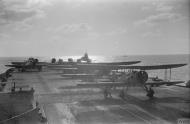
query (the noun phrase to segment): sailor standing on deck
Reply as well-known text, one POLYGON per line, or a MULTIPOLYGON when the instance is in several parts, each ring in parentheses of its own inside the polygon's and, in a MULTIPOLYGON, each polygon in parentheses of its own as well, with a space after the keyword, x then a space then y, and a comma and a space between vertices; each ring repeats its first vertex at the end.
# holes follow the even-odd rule
POLYGON ((105 87, 104 92, 104 98, 106 99, 109 98, 107 97, 112 98, 111 91, 111 87, 105 87))

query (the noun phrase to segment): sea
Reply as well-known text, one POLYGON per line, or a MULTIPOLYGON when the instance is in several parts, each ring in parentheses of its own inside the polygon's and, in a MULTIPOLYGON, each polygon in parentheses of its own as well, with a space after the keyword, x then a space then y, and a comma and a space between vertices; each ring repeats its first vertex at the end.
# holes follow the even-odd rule
MULTIPOLYGON (((171 64, 176 64, 185 63, 188 65, 181 67, 172 69, 172 73, 171 78, 173 80, 181 80, 186 81, 190 80, 190 54, 179 54, 175 55, 128 55, 110 56, 89 56, 90 60, 91 58, 93 62, 112 62, 131 61, 140 61, 142 62, 134 65, 152 65, 171 64)), ((12 61, 24 61, 28 59, 30 57, 0 57, 0 73, 6 72, 5 71, 9 68, 4 65, 11 64, 12 61)), ((68 58, 72 58, 75 60, 81 57, 82 56, 59 56, 57 57, 34 57, 39 59, 39 61, 48 62, 52 61, 51 60, 51 58, 62 59, 66 62, 68 58)), ((164 79, 165 77, 165 69, 160 69, 162 70, 155 70, 147 71, 149 75, 149 77, 154 77, 158 76, 160 78, 164 79)), ((168 78, 169 76, 169 69, 168 71, 168 78)))

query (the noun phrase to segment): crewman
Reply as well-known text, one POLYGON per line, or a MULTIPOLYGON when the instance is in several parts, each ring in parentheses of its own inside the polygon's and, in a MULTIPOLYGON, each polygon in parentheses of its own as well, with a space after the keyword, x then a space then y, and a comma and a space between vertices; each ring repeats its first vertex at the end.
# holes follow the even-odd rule
POLYGON ((125 96, 125 94, 124 89, 122 89, 119 95, 119 98, 120 96, 123 100, 125 96))
POLYGON ((150 87, 148 91, 147 96, 152 98, 154 95, 154 90, 150 87))
POLYGON ((111 88, 109 87, 105 87, 104 92, 104 97, 105 99, 110 98, 112 98, 111 92, 111 88))
POLYGON ((19 92, 23 91, 22 90, 22 87, 18 88, 20 89, 19 92))
POLYGON ((125 97, 126 92, 128 88, 126 85, 126 87, 122 87, 124 88, 120 91, 119 98, 120 96, 123 100, 125 97))

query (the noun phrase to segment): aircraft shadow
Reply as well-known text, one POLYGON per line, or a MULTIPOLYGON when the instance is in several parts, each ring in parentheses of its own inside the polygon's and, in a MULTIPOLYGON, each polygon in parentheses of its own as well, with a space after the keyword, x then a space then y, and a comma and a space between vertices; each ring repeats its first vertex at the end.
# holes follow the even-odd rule
POLYGON ((119 99, 115 99, 112 98, 108 99, 102 99, 90 100, 90 102, 88 101, 81 101, 78 103, 82 106, 89 106, 87 107, 92 106, 95 104, 101 106, 106 105, 104 106, 108 105, 106 106, 115 105, 125 105, 126 103, 122 101, 124 100, 119 99))
MULTIPOLYGON (((130 103, 138 106, 144 109, 154 115, 158 117, 160 117, 165 120, 172 122, 176 122, 175 118, 176 119, 181 118, 190 118, 190 112, 186 112, 182 110, 179 108, 180 106, 181 104, 177 107, 164 106, 163 103, 167 103, 173 104, 177 103, 184 103, 184 101, 184 99, 176 97, 172 97, 158 98, 149 99, 145 100, 141 100, 133 96, 129 96, 128 94, 127 98, 128 97, 125 101, 128 103, 130 103), (181 100, 183 101, 180 101, 181 100)), ((186 101, 185 102, 189 102, 188 103, 190 102, 186 101)))
POLYGON ((159 98, 155 97, 152 99, 147 100, 150 101, 157 103, 190 103, 190 99, 188 99, 177 97, 169 97, 159 98))
POLYGON ((75 115, 75 117, 77 121, 77 123, 82 124, 110 124, 123 123, 127 122, 131 123, 135 123, 133 124, 137 123, 137 120, 131 117, 129 116, 131 115, 127 115, 124 117, 125 116, 118 118, 117 117, 117 116, 106 114, 104 114, 108 112, 107 111, 101 110, 97 111, 94 111, 82 112, 78 114, 75 115))
MULTIPOLYGON (((124 101, 120 99, 102 99, 87 101, 80 101, 80 105, 83 106, 89 107, 94 105, 101 106, 105 105, 106 106, 116 105, 120 106, 130 104, 135 105, 141 108, 155 116, 167 121, 176 123, 177 119, 180 118, 190 118, 190 112, 186 112, 182 110, 179 108, 181 104, 177 107, 167 106, 161 105, 165 103, 167 104, 169 103, 173 104, 178 103, 189 103, 189 101, 182 99, 184 98, 172 97, 158 98, 142 100, 130 95, 127 95, 126 99, 124 99, 124 101)), ((126 112, 121 112, 124 110, 118 109, 110 109, 109 111, 114 114, 118 115, 119 113, 120 117, 125 117, 126 112)), ((82 112, 84 113, 80 116, 87 115, 86 116, 90 114, 91 115, 95 116, 98 112, 96 111, 91 111, 89 112, 82 112)), ((80 114, 78 115, 79 117, 80 115, 80 114)), ((125 120, 126 119, 122 120, 125 121, 125 120)), ((152 121, 151 119, 150 121, 152 121)), ((101 114, 101 111, 100 112, 101 114)))

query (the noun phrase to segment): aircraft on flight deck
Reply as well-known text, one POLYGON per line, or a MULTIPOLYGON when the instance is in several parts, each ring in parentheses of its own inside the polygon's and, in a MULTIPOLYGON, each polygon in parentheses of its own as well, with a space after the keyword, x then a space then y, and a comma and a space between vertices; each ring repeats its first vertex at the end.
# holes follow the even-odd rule
POLYGON ((13 67, 17 69, 18 69, 18 71, 22 72, 33 69, 38 69, 36 70, 41 71, 43 66, 46 66, 46 63, 44 62, 39 62, 38 59, 30 58, 24 62, 12 62, 12 64, 10 65, 4 65, 8 67, 13 67))
MULTIPOLYGON (((165 69, 165 75, 167 78, 167 71, 169 68, 170 72, 170 80, 171 80, 171 69, 181 67, 186 65, 188 64, 172 64, 160 65, 140 66, 123 66, 115 65, 117 66, 111 65, 97 65, 95 66, 93 65, 88 64, 86 65, 79 66, 79 70, 87 71, 88 70, 107 70, 112 71, 110 70, 115 70, 119 72, 120 69, 128 69, 128 72, 121 72, 119 76, 114 74, 114 72, 112 76, 115 76, 117 80, 118 79, 119 82, 112 81, 114 82, 110 83, 97 83, 91 84, 93 83, 87 84, 78 84, 77 86, 73 86, 63 87, 63 89, 67 89, 86 88, 103 88, 104 90, 104 95, 106 99, 108 96, 108 90, 109 92, 111 88, 121 87, 123 88, 120 93, 120 96, 124 97, 124 91, 128 88, 126 87, 136 86, 140 86, 144 88, 147 93, 147 95, 150 99, 151 98, 154 96, 154 90, 151 88, 156 87, 157 87, 161 85, 165 85, 169 86, 185 82, 183 81, 171 81, 167 80, 168 79, 163 80, 156 77, 157 78, 150 78, 148 77, 148 73, 145 71, 148 70, 165 69)), ((89 74, 88 72, 85 76, 83 72, 83 74, 70 74, 71 77, 75 75, 76 75, 76 77, 84 76, 88 77, 88 74, 91 75, 94 73, 89 74)), ((69 76, 69 74, 65 74, 61 76, 69 76)))
POLYGON ((2 82, 6 82, 8 78, 12 76, 11 74, 14 70, 15 69, 11 68, 5 71, 5 72, 0 74, 0 81, 2 82))
POLYGON ((1 92, 6 84, 5 82, 7 82, 7 79, 13 75, 11 74, 14 70, 15 69, 11 68, 5 71, 5 72, 0 74, 0 90, 1 92))

